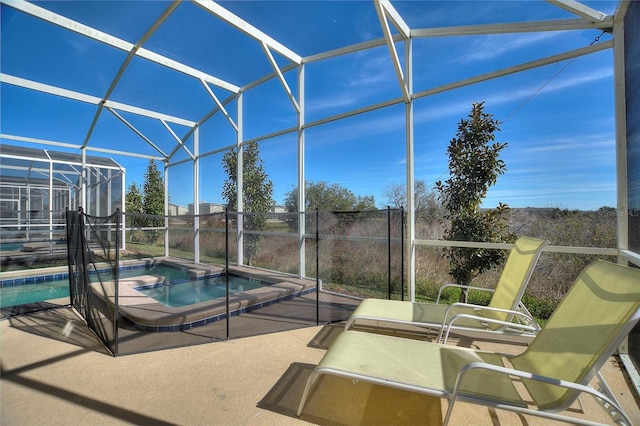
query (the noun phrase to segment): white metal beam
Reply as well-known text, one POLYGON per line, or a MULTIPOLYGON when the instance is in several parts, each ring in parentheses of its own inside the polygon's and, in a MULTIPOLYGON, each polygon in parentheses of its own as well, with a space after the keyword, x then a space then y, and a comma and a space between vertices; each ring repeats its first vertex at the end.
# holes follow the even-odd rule
MULTIPOLYGON (((456 36, 501 34, 514 33, 558 31, 572 30, 591 29, 610 30, 613 25, 613 17, 608 17, 604 20, 595 22, 580 18, 560 20, 522 22, 499 24, 492 24, 414 29, 409 30, 412 38, 423 37, 433 37, 456 36)), ((387 42, 382 38, 303 57, 303 63, 311 63, 351 53, 381 46, 387 42)), ((395 42, 404 40, 401 34, 397 34, 392 37, 395 42)), ((243 89, 250 87, 246 85, 243 89)))
MULTIPOLYGON (((305 80, 306 64, 301 64, 298 68, 298 94, 301 108, 297 116, 298 121, 297 126, 296 138, 297 152, 297 181, 298 191, 297 195, 298 207, 298 212, 306 212, 305 157, 306 146, 305 143, 305 131, 304 127, 305 115, 305 80)), ((298 213, 297 221, 298 225, 298 246, 299 256, 298 277, 302 279, 307 276, 306 269, 306 245, 305 243, 306 221, 303 213, 298 213)))
MULTIPOLYGON (((193 135, 194 148, 195 159, 193 163, 193 188, 194 210, 195 214, 194 221, 194 262, 199 264, 200 260, 200 214, 199 205, 201 201, 200 186, 200 169, 201 164, 199 156, 200 154, 200 141, 199 128, 195 128, 193 135)), ((168 190, 167 193, 166 204, 168 204, 169 198, 168 190)), ((169 234, 165 240, 169 240, 169 234)), ((169 254, 167 249, 167 251, 167 257, 169 254)))
POLYGON ((165 121, 160 121, 169 132, 176 141, 178 144, 176 147, 169 156, 170 157, 176 152, 178 147, 181 147, 189 156, 192 160, 196 158, 184 144, 184 142, 173 130, 165 121))
POLYGON ((0 82, 49 94, 96 105, 102 101, 99 97, 88 95, 82 93, 69 90, 62 88, 41 83, 8 74, 2 73, 0 76, 0 82))
POLYGON ((116 111, 111 108, 107 107, 107 110, 113 114, 117 118, 128 127, 137 135, 142 139, 165 158, 167 158, 167 154, 140 131, 134 126, 130 123, 116 111))
MULTIPOLYGON (((617 209, 618 213, 616 222, 617 228, 617 248, 622 251, 629 249, 629 211, 627 129, 626 91, 625 42, 625 31, 624 18, 628 6, 628 2, 620 2, 616 15, 615 23, 613 31, 614 35, 613 61, 614 75, 614 102, 616 138, 616 165, 617 209)), ((622 253, 619 260, 626 259, 622 253)))
POLYGON ((227 120, 237 133, 238 127, 228 112, 224 107, 224 106, 219 99, 208 85, 204 80, 201 80, 202 85, 203 85, 210 96, 214 101, 227 120))
POLYGON ((602 21, 607 18, 607 15, 601 12, 591 8, 577 1, 573 0, 547 0, 548 2, 557 6, 565 10, 589 20, 594 21, 602 21))
POLYGON ((205 10, 238 29, 247 35, 259 41, 264 43, 272 49, 293 62, 300 65, 302 57, 289 49, 252 25, 243 20, 218 4, 210 0, 192 0, 205 10))
MULTIPOLYGON (((242 212, 244 211, 243 198, 244 191, 243 164, 243 149, 242 142, 244 138, 244 93, 239 93, 237 100, 238 131, 236 137, 237 156, 236 189, 236 208, 237 212, 242 212)), ((236 223, 237 259, 238 265, 244 265, 244 216, 238 213, 236 223)))
POLYGON ((266 43, 262 42, 261 41, 261 45, 264 51, 280 81, 288 97, 297 113, 300 113, 300 107, 297 102, 293 94, 277 64, 269 48, 266 43))
POLYGON ((190 120, 169 115, 162 113, 141 108, 122 103, 109 100, 105 102, 104 106, 110 108, 143 116, 154 119, 161 120, 188 127, 193 127, 197 122, 190 120))
POLYGON ((129 151, 122 151, 105 148, 102 148, 89 146, 84 149, 91 152, 97 152, 106 154, 119 155, 123 156, 132 157, 157 161, 163 161, 164 159, 163 157, 155 155, 143 154, 133 152, 129 151))
MULTIPOLYGON (((6 74, 0 74, 0 82, 53 95, 96 105, 104 101, 101 98, 62 88, 45 84, 6 74)), ((122 103, 111 101, 106 101, 103 105, 114 109, 169 122, 189 127, 193 127, 197 122, 137 107, 122 103)))
POLYGON ((380 5, 384 10, 386 15, 392 22, 397 29, 402 35, 404 39, 408 39, 410 36, 410 28, 401 16, 393 6, 388 0, 380 0, 380 5))
POLYGON ((411 30, 411 37, 433 37, 456 36, 483 35, 505 34, 535 32, 564 31, 570 30, 593 29, 608 30, 612 28, 613 24, 613 19, 609 17, 602 21, 594 21, 578 18, 561 20, 541 21, 522 22, 499 24, 460 26, 414 29, 411 30))
POLYGON ((391 33, 384 7, 382 6, 383 0, 374 0, 374 4, 379 18, 380 23, 384 36, 391 58, 401 90, 403 97, 407 103, 410 99, 410 95, 403 73, 401 64, 395 46, 394 38, 391 33))
MULTIPOLYGON (((0 139, 13 140, 13 141, 31 143, 35 144, 76 149, 80 150, 83 146, 80 144, 73 144, 65 142, 54 141, 28 137, 6 134, 0 134, 0 139)), ((147 159, 153 159, 158 161, 162 161, 162 157, 158 156, 128 152, 104 148, 94 147, 90 146, 86 148, 89 151, 117 155, 147 159)), ((120 167, 100 165, 103 168, 120 168, 120 167)), ((59 162, 66 164, 82 164, 80 163, 69 163, 56 160, 59 162)))
MULTIPOLYGON (((4 164, 0 164, 0 169, 10 170, 25 171, 29 170, 30 172, 40 174, 47 176, 49 172, 49 161, 43 159, 36 162, 41 163, 47 163, 47 167, 43 166, 40 167, 32 165, 34 164, 32 162, 30 166, 25 166, 4 164)), ((0 158, 26 160, 24 157, 20 156, 4 155, 0 155, 0 158)), ((61 175, 65 175, 65 173, 58 173, 61 175)))
MULTIPOLYGON (((408 274, 408 294, 410 302, 415 302, 415 292, 416 294, 415 282, 416 248, 414 243, 415 239, 416 222, 415 183, 415 163, 414 112, 414 101, 405 102, 405 135, 406 157, 406 203, 407 210, 406 233, 407 237, 406 242, 408 274)), ((413 65, 412 58, 413 40, 409 39, 406 43, 405 48, 405 58, 407 65, 407 84, 411 94, 413 90, 413 65)))
MULTIPOLYGON (((133 44, 78 22, 52 12, 28 2, 16 0, 0 0, 0 2, 5 4, 22 12, 90 38, 127 52, 131 51, 135 48, 133 44)), ((136 52, 136 55, 184 74, 200 79, 235 93, 239 91, 239 87, 230 83, 184 64, 143 48, 139 48, 136 52)))
MULTIPOLYGON (((181 139, 185 142, 195 131, 198 128, 217 112, 220 111, 220 107, 216 105, 215 107, 196 122, 194 126, 190 126, 189 130, 185 134, 181 139)), ((236 99, 239 94, 245 92, 242 90, 237 94, 231 94, 228 98, 221 102, 223 106, 229 104, 232 100, 236 99)), ((176 146, 173 150, 169 155, 170 158, 179 150, 180 146, 176 146)))
MULTIPOLYGON (((368 41, 323 52, 307 56, 303 58, 303 63, 307 64, 309 63, 316 62, 356 52, 378 47, 385 45, 387 41, 383 38, 368 41)), ((393 36, 394 41, 402 41, 403 37, 399 34, 393 36)))
POLYGON ((82 145, 78 144, 73 144, 65 142, 55 141, 21 136, 2 133, 0 135, 0 139, 12 140, 19 142, 24 142, 51 146, 68 148, 75 149, 80 149, 82 145))

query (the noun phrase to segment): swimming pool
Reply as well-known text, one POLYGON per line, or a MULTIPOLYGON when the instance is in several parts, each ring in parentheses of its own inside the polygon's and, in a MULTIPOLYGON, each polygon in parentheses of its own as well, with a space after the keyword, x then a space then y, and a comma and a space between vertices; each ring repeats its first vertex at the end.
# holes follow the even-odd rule
MULTIPOLYGON (((151 288, 136 289, 147 296, 152 298, 166 306, 173 307, 181 307, 219 298, 226 297, 226 284, 224 276, 217 276, 208 279, 200 280, 191 280, 180 282, 174 282, 167 286, 166 280, 164 285, 158 285, 151 288)), ((233 275, 229 276, 229 294, 231 295, 263 287, 270 284, 260 280, 233 275)))
MULTIPOLYGON (((30 303, 34 303, 61 298, 69 297, 69 288, 68 273, 60 273, 52 275, 31 277, 2 280, 0 287, 0 308, 6 308, 30 303)), ((165 277, 165 283, 190 281, 190 276, 187 270, 160 264, 152 266, 143 265, 132 267, 121 268, 120 278, 133 277, 142 274, 157 274, 165 277)), ((111 280, 110 272, 104 270, 99 273, 103 280, 111 280)), ((90 282, 96 282, 98 278, 94 271, 90 276, 90 282)))

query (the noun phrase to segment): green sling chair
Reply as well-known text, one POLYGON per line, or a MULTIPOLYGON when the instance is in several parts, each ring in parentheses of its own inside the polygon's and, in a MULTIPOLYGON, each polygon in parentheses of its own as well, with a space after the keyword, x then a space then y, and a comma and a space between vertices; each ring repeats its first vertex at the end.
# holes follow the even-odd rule
POLYGON ((600 369, 640 318, 640 270, 599 260, 584 269, 543 328, 521 354, 509 356, 496 353, 386 335, 347 330, 339 335, 308 379, 297 414, 302 413, 311 388, 321 374, 329 374, 448 399, 448 408, 443 424, 448 424, 456 400, 580 424, 595 424, 586 419, 561 415, 582 393, 591 394, 600 401, 615 422, 631 425, 631 421, 624 412, 599 373, 600 369), (588 385, 597 374, 604 390, 598 391, 588 385), (514 385, 513 381, 521 381, 529 395, 521 396, 514 385), (506 366, 504 359, 511 361, 512 369, 506 366))
POLYGON ((346 323, 345 327, 346 331, 360 320, 374 321, 379 325, 391 327, 395 324, 407 324, 440 330, 439 342, 446 330, 445 341, 451 329, 478 331, 484 331, 492 333, 507 333, 532 336, 540 330, 521 300, 542 251, 549 241, 524 236, 518 238, 510 252, 495 290, 454 284, 446 284, 441 288, 435 303, 424 303, 392 300, 366 299, 359 304, 346 323), (464 303, 438 304, 443 289, 450 286, 475 289, 494 292, 488 307, 464 303))

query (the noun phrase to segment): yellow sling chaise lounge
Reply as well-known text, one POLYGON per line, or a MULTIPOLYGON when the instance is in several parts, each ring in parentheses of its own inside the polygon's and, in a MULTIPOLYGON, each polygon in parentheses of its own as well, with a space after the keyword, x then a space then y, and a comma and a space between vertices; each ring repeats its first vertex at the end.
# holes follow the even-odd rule
POLYGON ((448 283, 441 288, 435 303, 424 303, 392 300, 372 299, 364 299, 354 311, 346 323, 345 328, 347 330, 360 320, 374 321, 378 324, 388 327, 394 324, 403 324, 440 329, 439 342, 446 330, 445 341, 451 329, 481 331, 496 333, 513 333, 532 336, 540 330, 521 300, 542 251, 550 243, 545 240, 523 236, 518 238, 511 250, 495 289, 480 288, 448 283), (464 303, 438 304, 442 289, 452 286, 489 291, 493 292, 492 298, 488 306, 482 306, 464 303))
POLYGON ((584 269, 541 331, 536 336, 525 351, 518 355, 504 356, 496 353, 386 335, 348 330, 339 335, 308 379, 297 414, 302 413, 311 388, 321 374, 329 374, 449 399, 448 408, 443 424, 448 424, 456 401, 462 401, 579 424, 595 424, 586 419, 564 416, 561 412, 566 409, 583 393, 591 394, 603 402, 614 422, 631 425, 631 421, 624 412, 599 373, 600 369, 640 318, 640 270, 600 260, 584 269), (597 391, 588 385, 596 374, 600 380, 604 391, 597 391), (527 395, 520 395, 513 382, 523 382, 527 395), (506 366, 505 359, 510 361, 512 368, 506 366))

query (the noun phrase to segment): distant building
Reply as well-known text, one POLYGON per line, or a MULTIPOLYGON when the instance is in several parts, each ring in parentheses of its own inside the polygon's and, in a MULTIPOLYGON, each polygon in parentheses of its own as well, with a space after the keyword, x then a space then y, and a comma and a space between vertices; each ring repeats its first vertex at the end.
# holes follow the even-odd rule
POLYGON ((275 206, 270 209, 270 213, 274 213, 272 215, 268 215, 268 220, 271 221, 280 221, 284 220, 282 213, 287 213, 287 209, 283 206, 275 206))
MULTIPOLYGON (((202 202, 199 205, 199 214, 207 214, 223 212, 225 207, 224 205, 214 203, 202 202)), ((188 214, 192 215, 195 214, 194 208, 194 204, 190 203, 188 206, 188 214)))
POLYGON ((168 208, 168 212, 169 216, 180 216, 189 214, 189 208, 185 206, 178 205, 169 203, 168 208))

